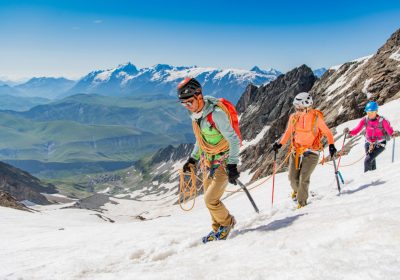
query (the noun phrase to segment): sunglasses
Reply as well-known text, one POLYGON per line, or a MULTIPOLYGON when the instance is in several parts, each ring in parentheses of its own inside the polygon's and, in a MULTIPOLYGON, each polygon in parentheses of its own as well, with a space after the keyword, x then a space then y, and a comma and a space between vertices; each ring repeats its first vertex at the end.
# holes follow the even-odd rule
POLYGON ((191 107, 193 103, 194 99, 189 99, 191 100, 180 101, 181 105, 187 107, 191 107))

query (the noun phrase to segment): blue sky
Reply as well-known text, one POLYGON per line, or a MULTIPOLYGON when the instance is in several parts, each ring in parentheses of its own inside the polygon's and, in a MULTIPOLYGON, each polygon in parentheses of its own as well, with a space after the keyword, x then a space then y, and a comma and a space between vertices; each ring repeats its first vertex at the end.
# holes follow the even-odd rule
POLYGON ((129 61, 140 67, 147 67, 159 63, 178 65, 194 65, 210 67, 250 69, 254 64, 264 68, 272 67, 283 71, 287 71, 304 63, 313 68, 328 67, 374 53, 400 25, 400 1, 269 1, 171 1, 122 1, 118 0, 58 1, 0 1, 0 77, 16 78, 38 76, 61 76, 77 78, 95 69, 107 69, 129 61))

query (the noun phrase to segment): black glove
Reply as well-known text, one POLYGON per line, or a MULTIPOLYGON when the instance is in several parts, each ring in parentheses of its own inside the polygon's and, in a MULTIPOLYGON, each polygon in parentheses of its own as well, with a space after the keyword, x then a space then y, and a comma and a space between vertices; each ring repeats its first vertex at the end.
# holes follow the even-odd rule
POLYGON ((336 154, 337 150, 334 145, 335 144, 329 144, 329 152, 331 157, 332 157, 336 154))
POLYGON ((400 132, 398 131, 394 131, 392 135, 392 137, 396 137, 400 136, 400 132))
POLYGON ((196 162, 196 160, 194 158, 190 157, 189 158, 185 164, 183 166, 183 172, 190 172, 190 165, 191 165, 195 166, 196 162))
POLYGON ((282 146, 283 145, 278 142, 276 142, 272 145, 272 148, 276 153, 282 146))
POLYGON ((343 133, 345 134, 349 134, 350 130, 347 126, 345 129, 344 127, 343 133))
POLYGON ((237 164, 227 164, 228 175, 228 179, 229 183, 236 185, 237 185, 236 179, 237 180, 240 176, 240 174, 237 169, 237 164))

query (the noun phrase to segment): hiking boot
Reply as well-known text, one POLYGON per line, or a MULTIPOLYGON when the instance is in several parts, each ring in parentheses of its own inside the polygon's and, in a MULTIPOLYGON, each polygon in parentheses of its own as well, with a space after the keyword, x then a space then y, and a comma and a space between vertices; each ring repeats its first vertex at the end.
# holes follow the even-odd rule
POLYGON ((307 204, 308 203, 302 204, 299 203, 297 206, 297 209, 299 209, 306 206, 307 204))
POLYGON ((209 234, 203 237, 202 238, 202 242, 205 243, 212 241, 216 241, 217 240, 216 235, 217 232, 215 232, 212 230, 209 234))
POLYGON ((293 191, 291 193, 291 197, 293 201, 297 201, 297 192, 293 191))
POLYGON ((226 240, 231 230, 232 229, 233 229, 236 223, 236 221, 234 217, 232 215, 232 221, 230 225, 226 226, 220 226, 219 229, 215 235, 215 236, 217 239, 218 240, 226 240))

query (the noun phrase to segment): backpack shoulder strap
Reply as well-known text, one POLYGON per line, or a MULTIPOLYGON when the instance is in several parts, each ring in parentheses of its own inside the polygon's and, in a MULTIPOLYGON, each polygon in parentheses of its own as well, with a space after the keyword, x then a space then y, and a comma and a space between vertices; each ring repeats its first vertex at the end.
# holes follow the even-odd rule
POLYGON ((380 116, 379 117, 378 123, 378 127, 384 134, 385 132, 385 131, 383 127, 383 123, 384 117, 380 116))
POLYGON ((317 130, 317 126, 318 118, 322 118, 323 120, 323 113, 321 111, 314 109, 312 110, 314 111, 312 111, 314 115, 312 127, 312 130, 315 135, 317 135, 318 131, 317 130))
POLYGON ((384 136, 385 140, 390 140, 391 136, 388 134, 386 130, 383 126, 383 121, 386 119, 382 116, 379 116, 379 124, 378 126, 379 128, 382 132, 384 136))
POLYGON ((214 121, 213 120, 212 116, 212 112, 207 115, 207 119, 211 126, 212 127, 216 129, 216 126, 214 121))

